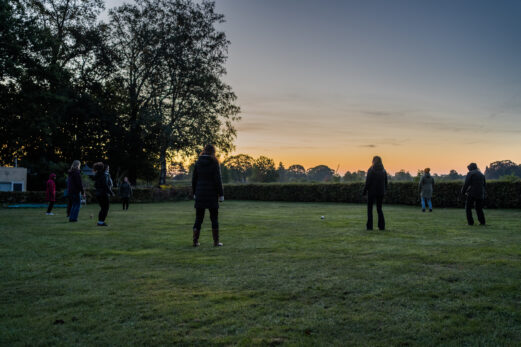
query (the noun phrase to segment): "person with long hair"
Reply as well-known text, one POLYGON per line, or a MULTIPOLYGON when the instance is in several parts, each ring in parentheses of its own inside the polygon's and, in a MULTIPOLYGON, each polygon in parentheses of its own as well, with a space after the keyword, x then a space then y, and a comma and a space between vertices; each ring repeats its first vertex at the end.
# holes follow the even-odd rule
POLYGON ((104 222, 108 214, 109 206, 109 195, 113 195, 107 180, 106 169, 105 165, 101 162, 98 162, 93 165, 93 169, 95 173, 95 192, 100 208, 98 219, 97 226, 109 226, 104 222))
POLYGON ((425 168, 424 173, 421 178, 419 182, 420 199, 421 199, 422 212, 426 211, 427 204, 429 208, 429 212, 432 212, 432 203, 431 199, 432 199, 434 183, 434 178, 430 174, 430 168, 425 168))
POLYGON ((381 157, 378 156, 374 156, 371 166, 368 171, 364 188, 364 195, 367 194, 367 225, 366 223, 367 230, 373 230, 373 206, 376 202, 376 206, 378 217, 378 226, 379 230, 385 230, 385 221, 382 208, 383 200, 388 184, 387 172, 384 168, 381 157))
POLYGON ((71 205, 69 217, 69 222, 77 222, 79 214, 81 203, 81 194, 85 197, 85 193, 81 177, 80 170, 81 162, 78 160, 74 160, 68 173, 68 187, 67 187, 69 199, 71 205))
POLYGON ((224 246, 219 241, 219 229, 218 216, 219 202, 224 202, 224 195, 220 169, 220 165, 215 155, 215 148, 212 144, 207 144, 195 164, 192 177, 192 189, 195 201, 196 217, 193 229, 193 246, 196 247, 200 245, 198 242, 206 208, 210 213, 210 218, 212 226, 212 234, 215 247, 224 246))

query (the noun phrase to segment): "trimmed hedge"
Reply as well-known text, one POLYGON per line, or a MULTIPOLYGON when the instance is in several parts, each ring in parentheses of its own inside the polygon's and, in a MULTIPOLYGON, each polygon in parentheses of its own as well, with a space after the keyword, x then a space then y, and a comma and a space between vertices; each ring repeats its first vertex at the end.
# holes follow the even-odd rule
MULTIPOLYGON (((160 189, 156 188, 138 189, 133 189, 133 193, 132 202, 140 203, 151 202, 172 201, 189 200, 191 197, 191 187, 179 187, 172 189, 160 189)), ((0 192, 0 203, 4 204, 33 203, 46 203, 46 195, 44 191, 28 191, 26 192, 0 192)), ((67 198, 63 196, 63 192, 57 192, 56 195, 57 203, 67 203, 67 198)), ((87 203, 95 202, 94 190, 87 190, 87 203)), ((117 203, 121 202, 121 198, 116 193, 116 197, 111 197, 110 201, 113 203, 117 203)))
MULTIPOLYGON (((361 195, 363 188, 363 183, 305 183, 283 184, 272 183, 274 184, 237 184, 225 185, 225 196, 227 200, 253 200, 276 201, 312 202, 333 202, 364 203, 367 199, 361 195)), ((514 182, 492 181, 487 184, 487 197, 484 205, 489 208, 521 208, 521 182, 514 182)), ((151 202, 191 200, 191 186, 168 189, 134 189, 133 202, 151 202)), ((435 207, 464 207, 464 199, 459 195, 463 182, 443 182, 435 184, 433 203, 435 207)), ((384 203, 391 204, 419 205, 419 196, 417 183, 409 182, 391 182, 384 203)), ((25 203, 45 203, 45 192, 0 192, 0 203, 6 204, 25 203)), ((62 193, 57 193, 58 202, 62 203, 66 201, 62 193)), ((88 190, 88 201, 94 201, 93 192, 88 190)), ((120 202, 120 198, 117 196, 110 199, 115 203, 120 202)))
MULTIPOLYGON (((229 199, 248 200, 283 201, 314 202, 335 202, 362 203, 366 202, 366 197, 362 196, 364 183, 332 183, 322 184, 296 183, 294 184, 258 184, 226 185, 225 190, 225 196, 229 199)), ((521 208, 521 182, 514 182, 492 181, 487 184, 487 194, 485 206, 489 208, 521 208)), ((420 205, 418 184, 413 182, 391 182, 383 202, 391 204, 420 205)), ((444 182, 435 184, 433 199, 434 207, 464 207, 464 198, 460 194, 463 182, 444 182)))

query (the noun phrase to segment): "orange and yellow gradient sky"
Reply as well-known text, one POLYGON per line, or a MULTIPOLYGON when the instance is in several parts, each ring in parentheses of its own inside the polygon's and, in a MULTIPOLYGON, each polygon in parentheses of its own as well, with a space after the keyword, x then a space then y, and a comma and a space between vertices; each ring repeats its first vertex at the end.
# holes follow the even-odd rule
POLYGON ((238 134, 235 153, 246 153, 253 156, 266 155, 285 165, 301 164, 307 168, 320 164, 325 164, 342 172, 369 168, 372 155, 381 155, 388 171, 393 172, 404 169, 413 173, 427 166, 437 173, 447 173, 452 169, 465 174, 467 164, 474 160, 482 170, 492 161, 509 159, 521 164, 521 20, 521 2, 511 1, 493 2, 476 0, 423 2, 399 0, 344 1, 274 0, 216 0, 217 10, 227 17, 222 27, 231 42, 226 80, 236 92, 243 119, 237 124, 238 134))
MULTIPOLYGON (((509 159, 521 164, 521 1, 455 0, 420 1, 412 0, 327 0, 216 0, 217 11, 225 15, 226 22, 220 26, 230 41, 226 80, 236 93, 242 110, 242 120, 237 124, 238 134, 235 154, 265 155, 285 165, 300 164, 308 168, 323 163, 342 172, 369 168, 373 154, 381 155, 388 171, 408 170, 412 173, 427 166, 437 173, 447 173, 452 169, 465 174, 467 163, 475 161, 482 170, 492 161, 509 159)), ((107 0, 107 8, 123 4, 123 0, 107 0)))

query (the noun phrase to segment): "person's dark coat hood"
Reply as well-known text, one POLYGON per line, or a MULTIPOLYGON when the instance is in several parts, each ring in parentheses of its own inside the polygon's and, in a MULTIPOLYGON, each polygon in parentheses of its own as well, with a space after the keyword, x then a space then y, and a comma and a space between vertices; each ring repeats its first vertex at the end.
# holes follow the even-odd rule
POLYGON ((478 167, 476 163, 470 163, 467 167, 469 171, 478 170, 478 167))

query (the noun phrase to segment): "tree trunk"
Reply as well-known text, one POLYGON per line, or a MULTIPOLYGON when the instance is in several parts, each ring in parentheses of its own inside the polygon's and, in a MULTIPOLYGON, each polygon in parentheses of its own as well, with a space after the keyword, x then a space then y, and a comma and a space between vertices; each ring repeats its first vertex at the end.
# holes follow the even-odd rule
POLYGON ((162 185, 166 184, 166 175, 167 171, 166 162, 166 148, 162 148, 160 154, 160 164, 161 168, 160 170, 159 185, 162 185))

